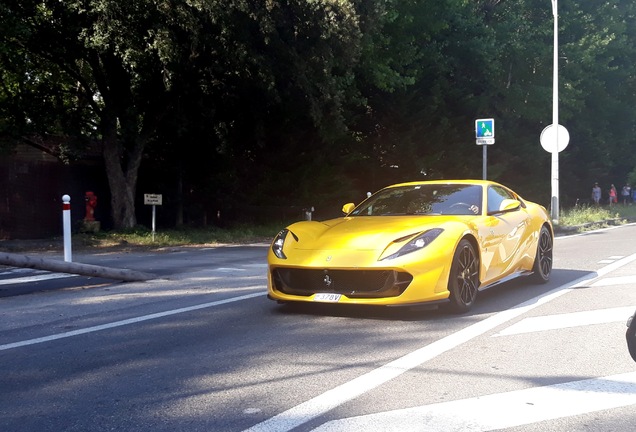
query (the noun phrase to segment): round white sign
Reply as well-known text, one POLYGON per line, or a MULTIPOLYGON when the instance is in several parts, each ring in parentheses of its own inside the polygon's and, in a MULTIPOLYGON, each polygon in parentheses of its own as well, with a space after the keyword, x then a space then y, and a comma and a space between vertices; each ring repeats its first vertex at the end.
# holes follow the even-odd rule
POLYGON ((548 152, 552 153, 556 151, 560 152, 566 148, 569 143, 570 138, 569 133, 565 127, 561 125, 558 125, 558 150, 557 147, 557 135, 553 123, 544 128, 540 136, 540 142, 543 148, 548 152))

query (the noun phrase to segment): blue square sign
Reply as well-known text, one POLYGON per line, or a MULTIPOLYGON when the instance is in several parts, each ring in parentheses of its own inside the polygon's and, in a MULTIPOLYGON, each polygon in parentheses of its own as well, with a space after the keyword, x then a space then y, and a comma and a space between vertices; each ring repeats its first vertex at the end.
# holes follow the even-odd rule
POLYGON ((476 138, 479 139, 486 138, 490 138, 494 139, 495 137, 494 123, 494 119, 490 118, 491 119, 477 119, 475 122, 476 138))

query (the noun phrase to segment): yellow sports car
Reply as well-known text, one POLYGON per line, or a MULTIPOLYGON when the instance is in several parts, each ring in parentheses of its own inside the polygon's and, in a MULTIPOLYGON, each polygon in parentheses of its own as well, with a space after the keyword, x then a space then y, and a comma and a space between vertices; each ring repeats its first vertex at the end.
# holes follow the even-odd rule
POLYGON ((447 303, 454 312, 467 312, 473 305, 479 291, 520 275, 529 275, 539 283, 547 283, 552 269, 553 229, 549 215, 544 207, 525 200, 508 188, 495 182, 476 180, 446 180, 396 184, 380 190, 357 206, 352 203, 343 205, 344 217, 323 221, 303 221, 292 224, 278 233, 268 251, 268 297, 279 302, 323 302, 366 305, 406 306, 427 303, 447 303))

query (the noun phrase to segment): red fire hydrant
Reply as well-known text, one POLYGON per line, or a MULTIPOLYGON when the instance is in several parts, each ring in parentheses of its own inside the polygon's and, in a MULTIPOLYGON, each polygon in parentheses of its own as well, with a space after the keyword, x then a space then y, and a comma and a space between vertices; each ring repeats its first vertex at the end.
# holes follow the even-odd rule
POLYGON ((97 204, 97 197, 92 191, 86 191, 85 194, 86 208, 86 212, 85 221, 95 221, 94 214, 95 209, 97 204))

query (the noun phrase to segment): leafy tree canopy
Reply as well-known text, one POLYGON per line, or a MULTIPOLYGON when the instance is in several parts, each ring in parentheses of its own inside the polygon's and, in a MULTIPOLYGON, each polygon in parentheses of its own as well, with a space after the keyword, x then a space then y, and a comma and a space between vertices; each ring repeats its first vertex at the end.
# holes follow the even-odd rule
MULTIPOLYGON (((180 209, 175 223, 197 220, 195 215, 221 207, 284 205, 320 205, 343 200, 359 200, 367 190, 374 190, 391 182, 427 178, 481 177, 481 149, 474 144, 474 119, 495 117, 497 143, 489 148, 489 178, 511 185, 529 198, 549 205, 550 156, 539 146, 540 131, 552 121, 552 72, 553 26, 552 3, 547 0, 272 0, 257 2, 245 0, 67 0, 5 0, 0 7, 0 133, 4 147, 10 142, 57 143, 45 148, 66 162, 96 148, 100 151, 109 180, 113 221, 117 227, 134 227, 137 182, 160 171, 159 181, 180 209)), ((588 195, 592 182, 619 183, 636 178, 633 152, 636 112, 630 109, 635 95, 635 7, 631 1, 592 1, 559 3, 559 121, 569 129, 572 143, 560 156, 562 197, 566 203, 588 195)))

